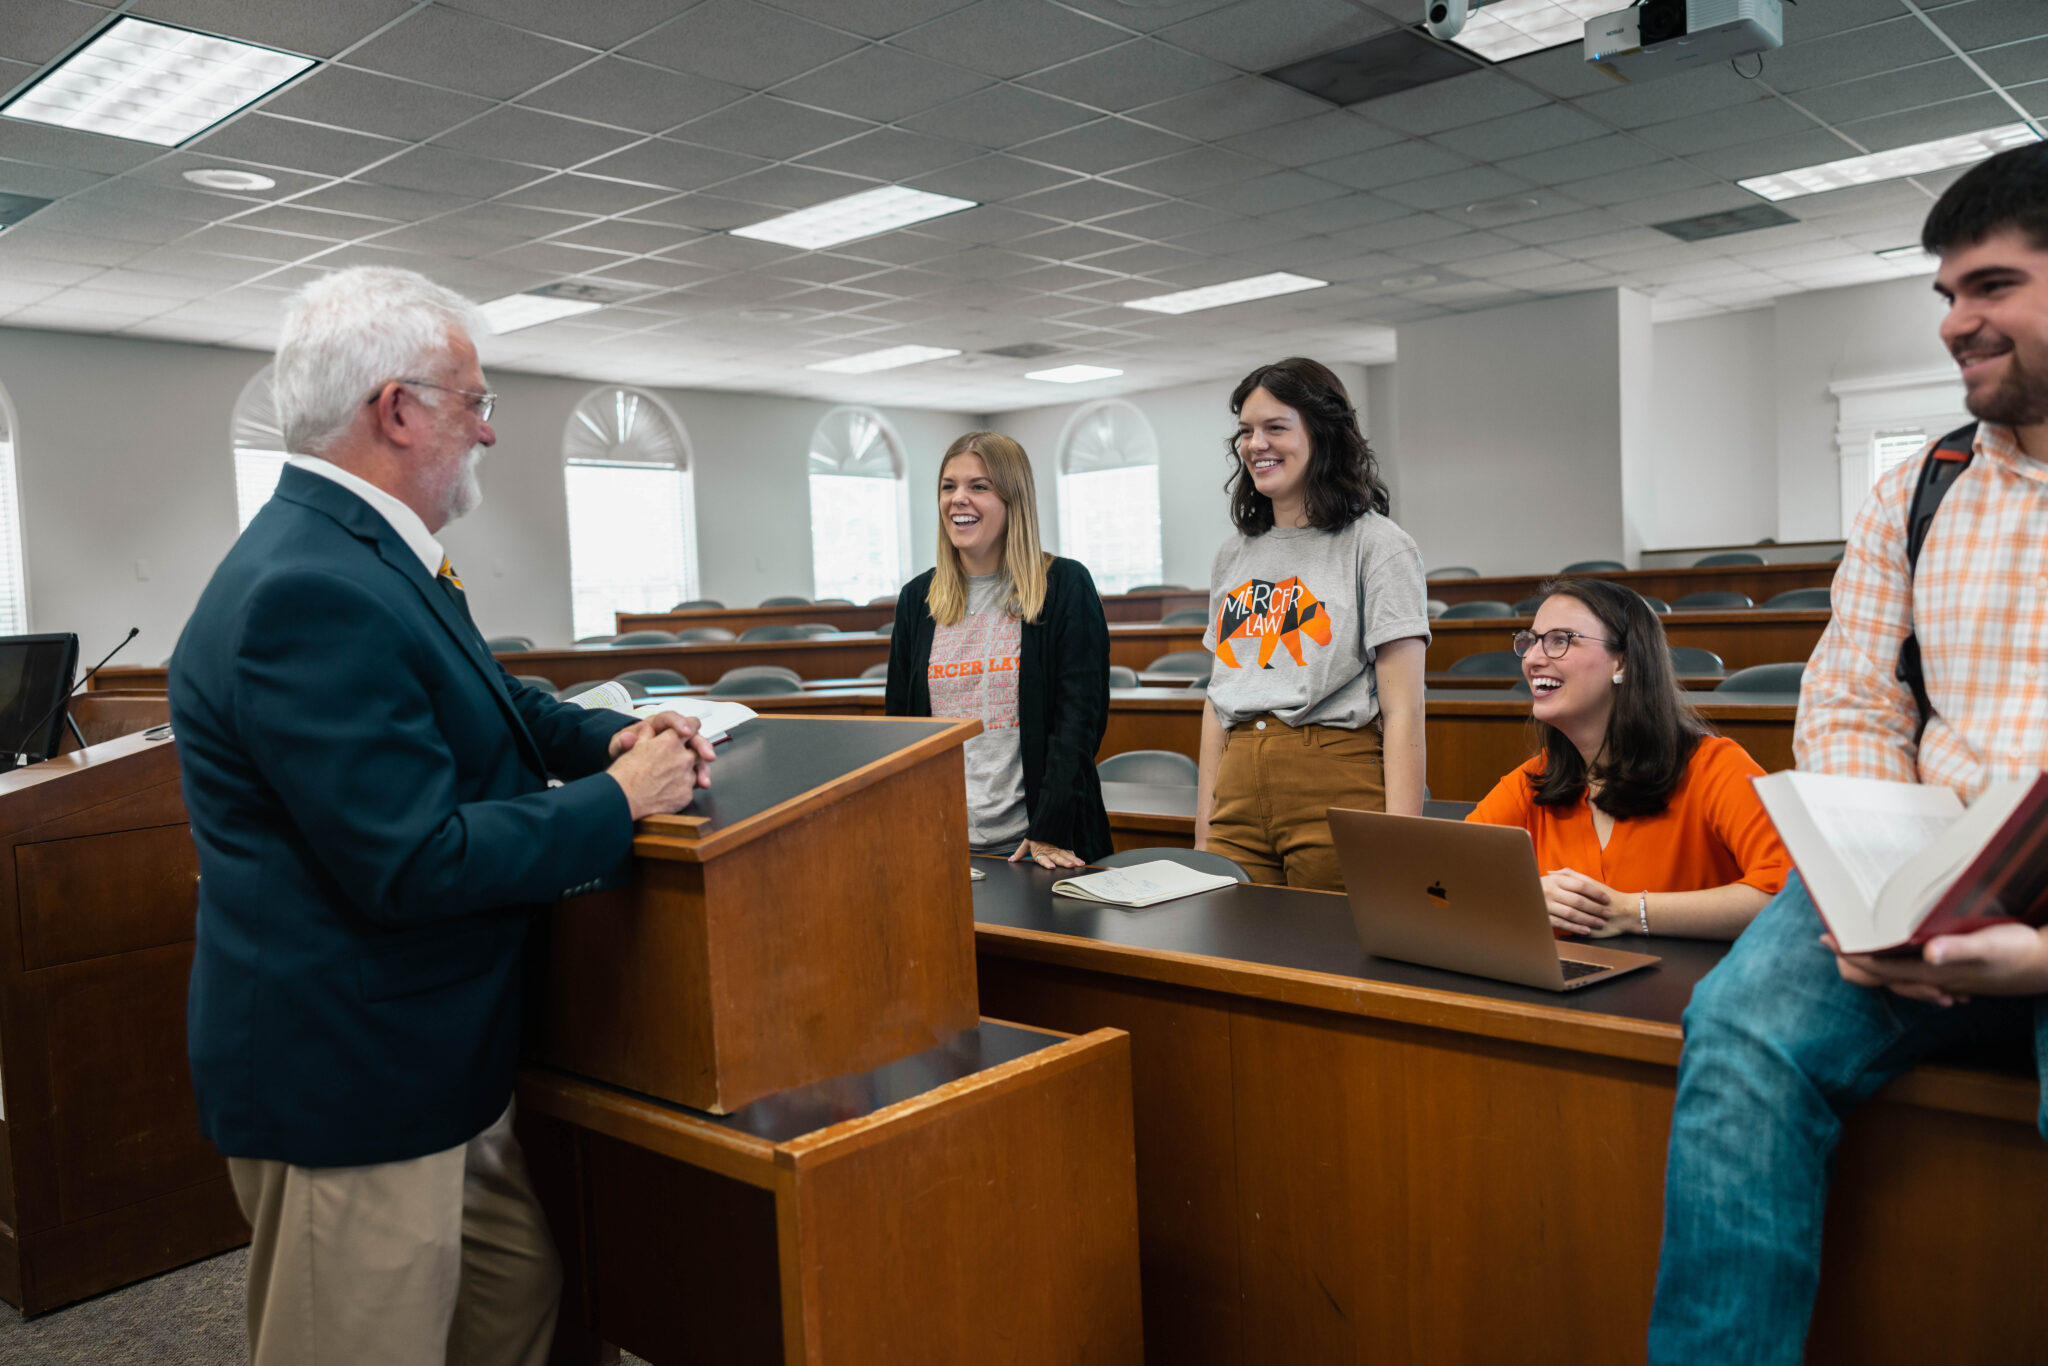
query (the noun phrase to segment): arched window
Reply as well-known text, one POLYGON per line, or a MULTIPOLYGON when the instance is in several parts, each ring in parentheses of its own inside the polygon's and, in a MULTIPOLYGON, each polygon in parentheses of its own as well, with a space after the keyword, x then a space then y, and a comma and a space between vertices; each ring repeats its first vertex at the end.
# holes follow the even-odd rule
POLYGON ((564 452, 574 636, 609 635, 615 631, 615 612, 664 611, 699 594, 690 444, 682 424, 659 399, 639 389, 608 386, 591 391, 575 407, 564 431, 564 452))
POLYGON ((844 406, 827 413, 813 432, 808 457, 815 598, 840 597, 860 603, 897 591, 909 576, 907 468, 900 440, 876 411, 844 406))
POLYGON ((1163 562, 1160 522, 1157 439, 1147 419, 1135 406, 1119 400, 1106 400, 1083 407, 1070 418, 1059 443, 1060 552, 1087 565, 1100 593, 1112 594, 1161 579, 1163 562))
POLYGON ((0 387, 0 634, 23 634, 29 630, 27 579, 21 528, 19 485, 16 460, 18 426, 5 389, 0 387))
POLYGON ((273 365, 264 365, 244 387, 235 404, 232 417, 232 439, 239 534, 272 495, 288 457, 276 412, 272 383, 273 365))

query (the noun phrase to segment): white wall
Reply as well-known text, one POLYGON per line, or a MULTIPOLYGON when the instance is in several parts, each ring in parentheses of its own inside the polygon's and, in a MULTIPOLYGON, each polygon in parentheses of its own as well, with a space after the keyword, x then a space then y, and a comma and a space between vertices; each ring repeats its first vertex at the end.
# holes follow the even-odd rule
MULTIPOLYGON (((1212 381, 1121 396, 1147 417, 1159 442, 1163 581, 1206 589, 1216 549, 1233 530, 1223 486, 1233 467, 1227 446, 1236 426, 1228 401, 1241 375, 1212 381)), ((1039 496, 1041 532, 1049 548, 1058 549, 1057 475, 1060 440, 1067 423, 1088 401, 995 414, 988 420, 991 427, 1017 439, 1032 457, 1039 496)), ((1367 378, 1363 366, 1340 363, 1332 365, 1362 416, 1369 419, 1367 378)))
MULTIPOLYGON (((15 408, 32 629, 77 631, 88 659, 95 659, 133 623, 143 631, 121 662, 156 663, 167 657, 195 599, 237 533, 229 418, 242 386, 269 358, 262 353, 136 339, 0 328, 0 380, 15 408)), ((656 390, 685 424, 694 449, 701 582, 706 595, 745 605, 775 593, 812 592, 806 455, 810 431, 831 405, 794 399, 702 391, 656 390)), ((489 634, 524 634, 551 644, 570 639, 566 520, 560 454, 563 425, 589 383, 493 370, 489 380, 502 397, 496 426, 500 439, 483 466, 486 503, 442 538, 465 576, 479 625, 489 634)), ((882 408, 904 444, 910 463, 913 563, 928 568, 938 532, 933 488, 938 456, 953 437, 982 423, 969 415, 882 408)))
POLYGON ((1580 558, 1619 558, 1624 550, 1622 355, 1629 349, 1647 355, 1652 343, 1647 311, 1629 291, 1604 290, 1400 326, 1395 381, 1399 433, 1390 453, 1401 493, 1398 521, 1417 540, 1427 566, 1466 565, 1485 573, 1540 572, 1580 558))
POLYGON ((1762 308, 1658 325, 1654 330, 1650 447, 1655 452, 1654 496, 1651 523, 1644 528, 1644 544, 1649 548, 1739 545, 1779 536, 1776 320, 1772 308, 1762 308))

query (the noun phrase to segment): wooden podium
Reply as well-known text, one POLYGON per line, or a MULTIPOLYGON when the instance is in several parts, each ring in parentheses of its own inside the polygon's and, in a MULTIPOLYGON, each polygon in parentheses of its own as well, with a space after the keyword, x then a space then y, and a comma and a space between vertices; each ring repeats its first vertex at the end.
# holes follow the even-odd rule
MULTIPOLYGON (((185 1049, 185 1002, 196 916, 196 858, 180 794, 175 744, 133 733, 0 776, 0 1099, 0 1297, 30 1316, 239 1245, 248 1238, 218 1152, 201 1136, 185 1049)), ((161 719, 163 698, 101 712, 80 699, 80 722, 90 740, 125 724, 161 719)))
POLYGON ((965 1361, 1132 1366, 1142 1357, 1128 1039, 1115 1030, 1077 1038, 979 1020, 962 746, 979 725, 949 720, 760 716, 719 746, 712 785, 685 814, 641 823, 630 885, 566 901, 551 916, 541 1030, 520 1084, 520 1134, 568 1272, 556 1362, 596 1363, 609 1342, 657 1363, 709 1360, 806 1366, 942 1366, 965 1361))

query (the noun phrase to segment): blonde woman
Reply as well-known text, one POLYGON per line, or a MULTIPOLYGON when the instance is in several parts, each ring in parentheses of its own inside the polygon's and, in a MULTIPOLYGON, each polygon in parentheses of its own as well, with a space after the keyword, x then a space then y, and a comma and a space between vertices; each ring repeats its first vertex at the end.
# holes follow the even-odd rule
POLYGON ((970 842, 975 851, 1032 859, 1047 869, 1079 867, 1112 851, 1108 820, 1094 764, 1108 712, 1108 633, 1099 595, 1085 566, 1040 549, 1032 468, 1021 445, 998 432, 970 432, 952 443, 942 461, 938 483, 940 524, 936 568, 907 583, 898 598, 885 694, 888 715, 970 717, 982 721, 984 732, 967 742, 965 756, 970 842))

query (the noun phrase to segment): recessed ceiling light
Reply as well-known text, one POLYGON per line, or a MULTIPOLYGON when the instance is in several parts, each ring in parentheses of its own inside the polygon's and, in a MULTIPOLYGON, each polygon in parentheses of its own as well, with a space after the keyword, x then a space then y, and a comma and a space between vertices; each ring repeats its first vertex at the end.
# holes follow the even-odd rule
POLYGON ((1616 0, 1498 0, 1482 9, 1474 7, 1463 30, 1450 42, 1495 63, 1565 44, 1583 42, 1586 21, 1625 7, 1616 0))
POLYGON ((1038 381, 1067 384, 1079 383, 1121 376, 1122 370, 1083 364, 1073 364, 1066 366, 1026 373, 1025 378, 1038 381))
POLYGON ((887 186, 833 200, 747 226, 730 229, 733 235, 815 250, 863 238, 974 207, 975 201, 928 193, 901 186, 887 186))
POLYGON ((1738 185, 1768 200, 1775 201, 1931 172, 1977 161, 1998 152, 2039 141, 2039 136, 2026 123, 2016 123, 1982 131, 1739 181, 1738 185))
POLYGON ((273 178, 251 171, 222 168, 199 168, 182 172, 182 179, 205 188, 228 191, 254 191, 272 188, 277 184, 273 178))
POLYGON ((1465 207, 1464 214, 1480 221, 1496 222, 1519 216, 1529 210, 1541 207, 1541 200, 1532 196, 1512 196, 1478 202, 1465 207))
POLYGON ((496 336, 548 322, 600 309, 605 305, 595 300, 543 295, 538 293, 521 293, 502 297, 480 305, 480 310, 496 336))
POLYGON ((1210 286, 1125 302, 1124 307, 1169 314, 1180 314, 1323 287, 1329 282, 1284 272, 1276 272, 1210 286))
POLYGON ((904 345, 807 365, 808 370, 856 374, 876 372, 959 355, 958 349, 913 345, 904 345))
POLYGON ((8 117, 168 146, 178 145, 223 120, 314 65, 311 59, 124 16, 1 108, 8 117))

